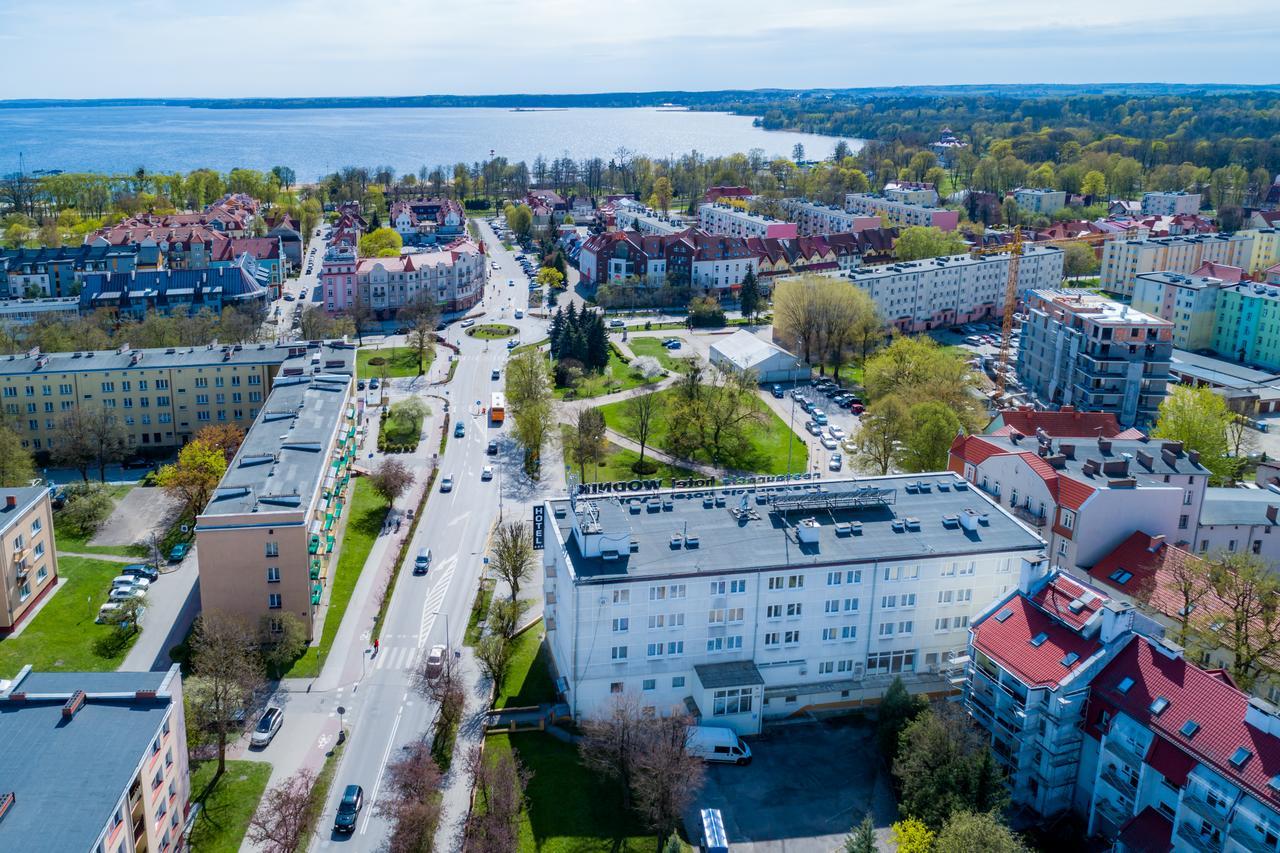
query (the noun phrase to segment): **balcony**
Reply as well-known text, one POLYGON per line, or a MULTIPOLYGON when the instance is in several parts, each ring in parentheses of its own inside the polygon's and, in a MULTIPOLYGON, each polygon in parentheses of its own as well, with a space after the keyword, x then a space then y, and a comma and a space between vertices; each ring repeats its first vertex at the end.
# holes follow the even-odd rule
POLYGON ((1108 765, 1103 770, 1101 774, 1102 779, 1123 796, 1127 798, 1131 799, 1136 795, 1137 789, 1136 783, 1132 782, 1128 777, 1116 771, 1112 766, 1108 765))
POLYGON ((1095 811, 1098 818, 1107 822, 1112 828, 1111 832, 1103 833, 1110 835, 1116 833, 1129 820, 1132 815, 1120 805, 1104 797, 1100 797, 1095 802, 1095 811))
POLYGON ((1177 837, 1187 843, 1192 849, 1209 853, 1216 853, 1222 849, 1221 841, 1203 834, 1189 823, 1180 822, 1176 832, 1177 837))
POLYGON ((1105 748, 1118 758, 1125 764, 1132 767, 1139 766, 1143 763, 1142 758, 1125 743, 1118 738, 1108 737, 1105 742, 1105 748))
POLYGON ((1027 524, 1037 528, 1041 528, 1045 526, 1047 522, 1047 517, 1042 513, 1036 513, 1023 506, 1011 507, 1011 513, 1017 518, 1027 524))
POLYGON ((1189 786, 1181 801, 1182 807, 1188 809, 1196 815, 1208 821, 1216 827, 1225 828, 1227 823, 1227 816, 1193 793, 1195 788, 1189 786))
POLYGON ((1255 853, 1275 853, 1276 848, 1266 843, 1243 826, 1234 826, 1227 835, 1228 839, 1241 847, 1255 853))
POLYGON ((132 837, 135 839, 134 848, 135 853, 140 853, 147 848, 147 840, 145 822, 145 818, 140 817, 134 821, 132 828, 132 837))

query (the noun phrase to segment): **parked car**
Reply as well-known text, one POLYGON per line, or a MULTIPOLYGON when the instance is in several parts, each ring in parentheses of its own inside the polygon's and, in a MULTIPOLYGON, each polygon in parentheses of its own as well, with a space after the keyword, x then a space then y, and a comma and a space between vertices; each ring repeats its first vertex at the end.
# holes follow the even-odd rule
POLYGON ((514 338, 509 340, 507 344, 507 349, 511 350, 520 345, 520 341, 519 338, 514 338))
POLYGON ((828 427, 829 435, 838 441, 842 441, 846 436, 846 432, 841 427, 834 425, 828 427))
POLYGON ((172 563, 181 562, 188 554, 190 550, 190 543, 185 542, 181 542, 174 545, 169 554, 168 560, 172 563))
POLYGON ((781 399, 784 398, 784 392, 782 386, 778 384, 774 384, 771 389, 772 396, 777 399, 781 399))
POLYGON ((440 491, 443 493, 452 492, 454 482, 453 475, 446 475, 441 479, 440 491))
POLYGON ((818 424, 811 420, 806 422, 804 426, 807 431, 814 436, 818 436, 822 434, 821 428, 818 424))
POLYGON ((516 309, 514 313, 514 318, 518 320, 523 319, 524 315, 523 311, 520 309, 516 309))
POLYGON ((363 788, 358 785, 348 785, 345 789, 337 811, 334 823, 334 833, 349 834, 353 833, 360 813, 363 807, 363 788))
POLYGON ((620 319, 611 319, 608 324, 610 328, 621 328, 625 327, 625 322, 620 319))
POLYGON ((122 602, 146 597, 146 590, 129 586, 127 587, 113 587, 108 595, 108 602, 122 602))
POLYGON ((865 410, 864 404, 857 402, 850 404, 850 410, 852 414, 857 415, 861 415, 865 410))
POLYGON ((681 349, 683 343, 678 339, 672 339, 666 343, 666 347, 670 350, 674 350, 681 349))
POLYGON ((476 319, 467 319, 462 322, 461 325, 462 328, 468 328, 476 324, 476 319))
POLYGON ((496 368, 491 371, 491 380, 496 381, 500 379, 500 370, 496 368))
POLYGON ((151 462, 143 457, 132 457, 122 462, 122 467, 127 470, 136 470, 151 467, 151 462))
POLYGON ((95 624, 105 624, 113 621, 117 618, 117 614, 122 610, 122 606, 116 602, 108 602, 101 606, 95 619, 95 624))
POLYGON ((130 564, 121 569, 121 574, 131 576, 144 578, 152 582, 156 581, 159 576, 158 569, 152 564, 130 564))
POLYGON ((366 386, 366 382, 363 380, 359 380, 357 383, 357 389, 361 391, 365 390, 366 386))
POLYGON ((277 707, 269 707, 261 716, 251 736, 251 746, 258 747, 264 747, 270 744, 276 734, 282 726, 283 718, 283 710, 277 707))
POLYGON ((829 470, 834 471, 838 471, 842 470, 843 462, 843 458, 840 452, 835 452, 831 454, 829 465, 829 470))
POLYGON ((445 646, 437 644, 431 647, 427 657, 425 671, 428 678, 431 679, 438 677, 443 671, 445 657, 447 650, 445 646))
POLYGON ((148 590, 151 582, 145 578, 136 577, 128 575, 121 575, 112 579, 112 588, 133 588, 140 589, 144 591, 148 590))
POLYGON ((488 465, 482 466, 481 479, 483 481, 488 481, 493 479, 494 474, 492 466, 488 465))
POLYGON ((752 757, 750 749, 734 731, 726 727, 698 726, 690 726, 686 739, 686 751, 691 755, 709 762, 721 762, 745 765, 751 763, 752 757))
POLYGON ((820 442, 825 449, 832 450, 838 449, 839 444, 835 439, 828 435, 820 435, 820 442))
POLYGON ((420 550, 415 558, 413 572, 416 575, 422 575, 427 573, 430 567, 432 555, 430 548, 424 548, 420 550))
POLYGON ((816 408, 815 404, 806 398, 799 401, 803 411, 807 413, 812 413, 816 408))
POLYGON ((368 387, 371 390, 377 390, 380 386, 379 378, 375 377, 369 380, 368 387))
POLYGON ((814 421, 820 425, 826 426, 828 422, 828 418, 825 412, 819 408, 813 408, 810 413, 814 421))

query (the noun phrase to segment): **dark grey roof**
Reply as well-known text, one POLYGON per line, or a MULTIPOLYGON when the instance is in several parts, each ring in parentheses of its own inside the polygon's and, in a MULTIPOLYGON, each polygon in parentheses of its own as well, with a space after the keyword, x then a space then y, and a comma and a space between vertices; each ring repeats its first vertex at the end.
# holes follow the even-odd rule
MULTIPOLYGON (((17 796, 14 804, 0 822, 0 849, 33 853, 91 850, 131 782, 151 741, 158 735, 171 699, 100 699, 91 697, 69 722, 62 714, 65 698, 37 701, 0 701, 0 788, 17 796)), ((63 694, 84 688, 90 695, 109 682, 110 692, 155 689, 170 673, 33 673, 18 683, 20 687, 34 694, 38 689, 63 694)))
POLYGON ((711 689, 738 686, 764 685, 764 679, 753 660, 744 660, 710 664, 695 664, 695 671, 704 689, 711 689))
MULTIPOLYGON (((1187 453, 1179 451, 1176 455, 1164 454, 1162 450, 1166 443, 1158 439, 1106 439, 1110 447, 1104 450, 1096 439, 1084 438, 1054 439, 1051 444, 1054 467, 1060 475, 1067 475, 1076 480, 1098 486, 1104 486, 1108 480, 1125 476, 1099 471, 1093 474, 1085 474, 1085 466, 1092 459, 1095 463, 1122 462, 1129 456, 1128 474, 1140 483, 1164 483, 1164 475, 1209 475, 1208 469, 1198 462, 1193 462, 1187 453), (1063 446, 1072 446, 1074 458, 1055 458, 1063 453, 1063 446), (1150 465, 1143 463, 1149 457, 1150 465)), ((1008 435, 982 435, 982 440, 1008 449, 1011 453, 1028 452, 1036 453, 1040 445, 1035 436, 1025 436, 1016 443, 1008 435)))
POLYGON ((779 487, 767 493, 762 488, 728 487, 712 490, 668 490, 636 496, 579 497, 578 511, 594 513, 600 531, 619 548, 615 555, 585 557, 573 532, 574 518, 569 499, 551 500, 551 521, 559 527, 574 578, 580 581, 624 580, 637 577, 682 576, 832 564, 850 564, 1011 551, 1039 552, 1045 542, 983 494, 952 473, 821 481, 819 497, 842 500, 864 495, 866 507, 826 509, 806 508, 782 512, 769 503, 757 503, 757 496, 807 497, 812 486, 779 487), (798 543, 795 524, 805 518, 817 520, 817 543, 798 543), (985 515, 988 521, 969 531, 944 516, 985 515), (696 547, 672 542, 676 535, 697 537, 696 547), (747 498, 748 518, 736 517, 744 494, 747 498), (857 522, 857 532, 842 525, 857 522), (717 507, 715 496, 725 498, 717 507), (636 548, 628 551, 628 538, 636 548))
POLYGON ((185 305, 189 302, 234 303, 265 298, 265 291, 253 276, 239 264, 223 267, 196 269, 177 269, 85 274, 80 297, 82 310, 89 310, 102 305, 125 306, 138 301, 160 305, 175 301, 185 305), (182 296, 180 300, 170 300, 173 295, 182 296))
POLYGON ((1272 525, 1277 523, 1267 518, 1267 509, 1271 506, 1280 507, 1280 495, 1268 489, 1248 489, 1225 487, 1210 487, 1206 491, 1201 510, 1200 521, 1201 525, 1272 525))
POLYGON ((316 354, 320 355, 328 371, 352 373, 355 349, 336 342, 312 345, 306 343, 229 345, 42 353, 35 356, 24 353, 0 357, 0 376, 16 375, 73 373, 88 371, 117 371, 135 367, 139 369, 208 367, 251 364, 281 365, 281 372, 304 369, 316 354), (342 360, 343 367, 330 363, 342 360), (133 359, 140 354, 136 364, 133 359))
POLYGON ((0 531, 6 530, 14 520, 22 516, 29 507, 47 494, 47 488, 43 486, 28 486, 30 487, 0 488, 0 531), (16 496, 16 503, 13 509, 8 508, 7 496, 16 496))

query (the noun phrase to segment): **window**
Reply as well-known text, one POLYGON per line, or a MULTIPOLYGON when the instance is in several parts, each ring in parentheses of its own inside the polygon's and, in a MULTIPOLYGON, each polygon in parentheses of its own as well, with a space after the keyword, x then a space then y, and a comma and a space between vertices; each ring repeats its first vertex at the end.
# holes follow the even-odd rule
POLYGON ((838 629, 834 627, 822 628, 822 638, 823 642, 830 642, 838 639, 838 629))
POLYGON ((885 622, 880 624, 879 629, 879 636, 883 637, 892 636, 894 629, 894 622, 885 622))
POLYGON ((895 652, 884 652, 869 655, 867 661, 867 674, 884 673, 909 672, 914 671, 915 651, 897 651, 895 652))
POLYGON ((843 577, 843 573, 839 571, 835 571, 833 572, 828 572, 827 577, 827 585, 830 586, 840 585, 843 577))
POLYGON ((272 566, 267 568, 267 581, 270 583, 280 583, 280 570, 278 566, 272 566))
POLYGON ((887 596, 882 596, 881 607, 883 609, 892 609, 897 607, 897 595, 885 595, 887 596))
POLYGON ((783 606, 779 604, 774 604, 772 605, 768 605, 766 609, 766 619, 781 619, 783 611, 783 606))
POLYGON ((721 580, 719 581, 711 581, 709 594, 713 596, 720 595, 725 595, 727 586, 726 581, 721 580))
POLYGON ((747 687, 716 690, 713 694, 713 716, 723 716, 741 713, 749 713, 753 706, 753 688, 747 687))
POLYGON ((652 630, 655 629, 662 629, 665 625, 665 614, 652 614, 648 616, 648 628, 652 630))
POLYGON ((623 661, 627 660, 628 646, 613 646, 611 649, 611 659, 614 661, 623 661))
POLYGON ((1065 509, 1060 509, 1060 523, 1063 528, 1067 530, 1072 530, 1074 525, 1075 515, 1072 511, 1065 509))
POLYGON ((727 622, 731 624, 744 622, 744 608, 739 607, 737 608, 728 608, 726 612, 727 622))
POLYGON ((1179 518, 1178 529, 1184 530, 1188 528, 1189 516, 1185 514, 1181 514, 1179 518))
POLYGON ((685 685, 685 676, 676 676, 672 678, 672 688, 683 688, 685 685))
POLYGON ((668 587, 668 598, 673 599, 682 599, 686 597, 687 589, 685 584, 679 584, 677 585, 672 585, 668 587))
POLYGON ((772 591, 775 590, 781 590, 785 588, 785 578, 781 576, 777 576, 768 578, 768 589, 772 591))
POLYGON ((730 594, 744 594, 746 591, 746 581, 744 578, 739 580, 730 580, 730 594))
POLYGON ((853 584, 861 583, 862 579, 862 570, 851 570, 846 572, 846 583, 853 584))
POLYGON ((840 599, 832 599, 826 601, 824 604, 824 612, 829 615, 839 614, 840 608, 840 599))
POLYGON ((647 644, 646 653, 648 657, 661 657, 664 653, 664 644, 661 642, 647 644))
POLYGON ((777 647, 780 643, 780 635, 776 632, 769 632, 764 634, 764 644, 766 647, 773 646, 777 647))
POLYGON ((31 594, 30 582, 24 582, 19 589, 19 595, 20 601, 25 601, 31 594))
POLYGON ((819 663, 818 674, 830 674, 834 672, 835 661, 823 661, 819 663))
POLYGON ((265 557, 275 557, 279 556, 279 546, 277 541, 269 541, 265 543, 264 551, 265 557))
POLYGON ((800 630, 792 630, 784 632, 784 644, 789 645, 794 645, 800 642, 800 630))
POLYGON ((794 602, 786 604, 786 615, 790 618, 798 617, 802 615, 802 602, 794 602))
POLYGON ((626 633, 629 629, 629 618, 624 617, 622 618, 616 618, 612 620, 612 629, 614 633, 626 633))
POLYGON ((667 644, 667 648, 666 652, 667 656, 675 656, 682 655, 684 650, 684 641, 669 641, 667 644))
POLYGON ((725 623, 725 610, 721 608, 710 609, 708 616, 708 623, 712 625, 721 625, 725 623))
POLYGON ((269 609, 281 609, 282 605, 282 598, 280 594, 276 593, 271 593, 268 597, 268 603, 269 609))
POLYGON ((845 598, 843 606, 844 612, 849 613, 853 613, 859 611, 859 598, 845 598))
POLYGON ((856 639, 856 635, 857 627, 851 625, 849 626, 843 626, 841 629, 841 641, 851 641, 856 639))
POLYGON ((905 620, 898 623, 897 631, 899 635, 910 635, 913 631, 913 620, 905 620))
POLYGON ((642 689, 645 691, 652 691, 656 689, 656 679, 644 679, 642 682, 642 689))
POLYGON ((791 575, 787 577, 787 587, 790 589, 804 589, 804 575, 791 575))

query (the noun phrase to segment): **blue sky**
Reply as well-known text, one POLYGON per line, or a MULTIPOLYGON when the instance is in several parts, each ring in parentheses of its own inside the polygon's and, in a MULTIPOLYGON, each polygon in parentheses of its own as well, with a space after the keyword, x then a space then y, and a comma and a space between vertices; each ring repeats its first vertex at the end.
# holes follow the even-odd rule
POLYGON ((1274 47, 1280 31, 1275 0, 1124 0, 1072 0, 1056 3, 995 0, 567 0, 217 0, 201 3, 153 0, 0 0, 0 98, 323 96, 627 91, 769 87, 831 87, 959 83, 1156 81, 1250 83, 1280 82, 1274 47))

